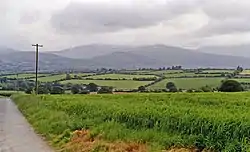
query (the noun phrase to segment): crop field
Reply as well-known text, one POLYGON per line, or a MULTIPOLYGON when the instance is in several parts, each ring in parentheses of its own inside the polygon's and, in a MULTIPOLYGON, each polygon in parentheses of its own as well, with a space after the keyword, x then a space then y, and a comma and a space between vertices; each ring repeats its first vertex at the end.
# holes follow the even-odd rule
POLYGON ((85 84, 94 83, 100 86, 111 86, 115 88, 116 89, 136 89, 140 86, 142 86, 150 83, 153 81, 140 81, 124 80, 65 80, 67 81, 62 81, 59 83, 65 84, 69 83, 76 84, 85 84))
POLYGON ((197 93, 193 94, 185 93, 177 93, 175 94, 140 94, 106 95, 68 95, 42 96, 22 95, 14 96, 13 98, 18 107, 39 134, 43 135, 54 146, 58 149, 63 149, 68 152, 79 152, 87 147, 92 151, 105 151, 102 149, 96 149, 96 147, 103 148, 111 151, 107 144, 102 144, 102 142, 93 142, 98 145, 91 146, 89 141, 100 139, 113 143, 120 141, 138 143, 147 145, 143 152, 156 151, 167 150, 173 146, 182 148, 197 147, 201 152, 204 148, 212 151, 225 152, 242 152, 249 151, 250 123, 250 93, 197 93), (79 135, 80 130, 90 133, 91 140, 80 139, 85 137, 79 135), (81 138, 77 140, 71 135, 75 133, 81 138), (75 144, 83 148, 78 150, 74 149, 75 144), (69 145, 74 143, 74 147, 69 145))
POLYGON ((141 78, 153 78, 158 76, 152 75, 137 75, 121 74, 105 74, 103 75, 97 75, 88 77, 86 78, 101 79, 109 78, 114 79, 121 79, 125 78, 126 79, 141 78))
MULTIPOLYGON (((30 74, 18 74, 18 76, 15 74, 16 75, 12 74, 14 75, 0 76, 0 77, 13 78, 17 78, 21 79, 26 78, 35 77, 35 74, 34 74, 28 73, 30 74)), ((47 74, 38 74, 38 76, 45 76, 49 74, 47 74)))
POLYGON ((221 81, 225 78, 175 78, 171 79, 166 79, 153 85, 148 88, 151 89, 165 89, 168 82, 174 82, 177 88, 186 89, 198 89, 204 86, 217 87, 221 84, 221 81))

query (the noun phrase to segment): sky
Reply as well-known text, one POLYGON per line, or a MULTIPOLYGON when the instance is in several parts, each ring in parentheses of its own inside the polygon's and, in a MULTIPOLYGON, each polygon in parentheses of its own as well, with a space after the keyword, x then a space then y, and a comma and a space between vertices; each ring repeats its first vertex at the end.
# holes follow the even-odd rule
POLYGON ((144 45, 161 44, 193 48, 208 46, 224 46, 250 44, 250 0, 0 0, 0 46, 4 46, 21 50, 28 50, 32 49, 31 44, 38 43, 44 45, 43 51, 55 51, 76 46, 96 43, 101 44, 128 45, 144 45))

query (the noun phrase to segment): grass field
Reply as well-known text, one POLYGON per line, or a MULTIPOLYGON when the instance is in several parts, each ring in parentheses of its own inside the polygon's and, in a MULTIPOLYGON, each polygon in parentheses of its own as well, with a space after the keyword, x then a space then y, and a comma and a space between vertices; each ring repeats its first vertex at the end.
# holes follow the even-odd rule
POLYGON ((196 76, 198 77, 213 76, 221 76, 221 74, 202 74, 188 73, 177 73, 175 74, 164 74, 165 77, 192 77, 196 76))
MULTIPOLYGON (((211 149, 220 152, 249 152, 250 122, 250 93, 199 93, 195 94, 181 93, 176 94, 137 94, 115 95, 78 95, 38 96, 38 97, 26 95, 13 97, 19 108, 38 133, 44 136, 54 146, 58 148, 67 148, 66 152, 79 152, 88 147, 90 151, 106 151, 119 152, 114 150, 107 144, 102 142, 94 141, 102 139, 111 143, 118 143, 115 141, 145 144, 148 146, 143 152, 155 151, 158 152, 173 146, 182 147, 198 147, 200 151, 204 148, 211 149), (88 136, 89 140, 85 140, 86 134, 81 134, 81 129, 91 133, 88 136), (82 148, 77 150, 75 146, 82 148), (96 143, 92 145, 89 143, 96 143)), ((129 151, 138 152, 133 149, 129 151)))
MULTIPOLYGON (((59 80, 64 79, 66 78, 66 74, 58 74, 60 75, 56 75, 44 77, 38 79, 38 81, 45 82, 51 82, 59 80)), ((76 75, 79 76, 84 76, 94 74, 92 73, 79 73, 75 74, 70 74, 72 78, 73 77, 76 75)), ((34 80, 36 79, 31 79, 34 80)))
POLYGON ((136 89, 140 86, 141 86, 151 83, 151 81, 140 81, 124 80, 120 80, 116 81, 110 80, 65 80, 67 81, 62 81, 59 83, 65 84, 69 83, 76 84, 85 84, 94 83, 100 86, 111 86, 115 88, 116 89, 136 89))
POLYGON ((173 82, 178 87, 176 88, 187 89, 198 89, 202 87, 207 85, 211 87, 217 87, 221 84, 221 80, 223 80, 223 78, 175 78, 177 79, 172 78, 174 79, 166 79, 149 87, 149 89, 165 89, 168 82, 173 82))
POLYGON ((250 83, 250 78, 241 78, 237 79, 232 79, 237 81, 240 82, 250 83))
POLYGON ((114 79, 121 79, 125 78, 126 79, 141 78, 153 78, 158 76, 152 75, 135 75, 119 74, 106 74, 104 75, 97 75, 88 77, 86 78, 101 79, 109 78, 114 79))
POLYGON ((201 72, 206 73, 232 73, 235 71, 233 70, 204 70, 201 72))
MULTIPOLYGON (((43 82, 51 82, 62 79, 66 78, 66 74, 62 74, 58 75, 48 76, 46 77, 38 78, 38 81, 43 82)), ((36 79, 31 79, 34 80, 36 79)))
POLYGON ((245 74, 250 75, 250 70, 244 70, 244 71, 239 74, 247 75, 245 74))
MULTIPOLYGON (((21 79, 26 78, 35 77, 35 74, 30 74, 32 73, 28 74, 18 74, 18 78, 16 74, 14 75, 0 76, 0 77, 13 78, 17 78, 21 79)), ((45 76, 49 74, 47 74, 38 74, 38 76, 45 76)))

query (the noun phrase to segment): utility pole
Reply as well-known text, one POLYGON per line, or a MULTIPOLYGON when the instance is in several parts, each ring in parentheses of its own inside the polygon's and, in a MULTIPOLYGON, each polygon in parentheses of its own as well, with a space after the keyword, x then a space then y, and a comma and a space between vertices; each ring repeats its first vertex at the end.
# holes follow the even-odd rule
POLYGON ((43 47, 43 45, 36 44, 32 44, 33 47, 36 47, 36 85, 35 83, 36 87, 36 96, 38 93, 38 53, 39 47, 43 47))

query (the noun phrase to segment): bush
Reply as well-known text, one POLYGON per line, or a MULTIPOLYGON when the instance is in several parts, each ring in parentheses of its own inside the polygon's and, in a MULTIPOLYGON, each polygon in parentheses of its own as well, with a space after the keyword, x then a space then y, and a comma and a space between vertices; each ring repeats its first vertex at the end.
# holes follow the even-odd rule
POLYGON ((63 88, 58 86, 54 86, 51 88, 51 92, 49 93, 54 94, 64 94, 65 92, 63 88))
POLYGON ((39 86, 38 89, 38 94, 49 94, 50 93, 48 89, 49 88, 47 88, 43 86, 39 86))
POLYGON ((73 85, 71 88, 71 90, 72 94, 76 94, 80 93, 80 91, 81 87, 78 85, 73 85))
POLYGON ((101 94, 108 94, 113 93, 113 88, 111 87, 103 87, 96 93, 101 94))
POLYGON ((146 88, 144 86, 140 86, 138 89, 138 91, 142 92, 146 91, 146 88))
POLYGON ((219 91, 224 92, 240 92, 244 91, 243 87, 242 86, 238 81, 232 80, 225 80, 227 81, 223 81, 219 89, 219 91))
POLYGON ((25 93, 28 94, 32 94, 33 90, 32 88, 29 88, 25 90, 25 93))
POLYGON ((178 90, 173 82, 168 82, 166 85, 167 90, 170 92, 177 92, 178 90))
POLYGON ((94 83, 90 83, 87 87, 87 89, 91 92, 97 92, 98 90, 98 85, 97 85, 94 83))
POLYGON ((86 90, 82 90, 81 89, 80 94, 90 94, 90 91, 86 90))

